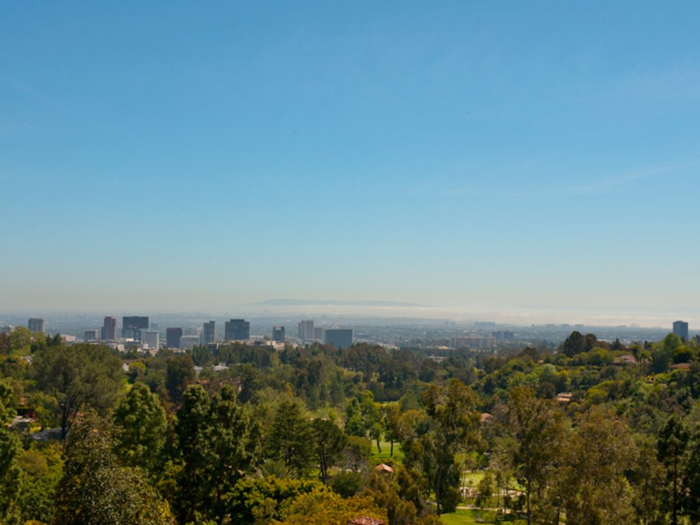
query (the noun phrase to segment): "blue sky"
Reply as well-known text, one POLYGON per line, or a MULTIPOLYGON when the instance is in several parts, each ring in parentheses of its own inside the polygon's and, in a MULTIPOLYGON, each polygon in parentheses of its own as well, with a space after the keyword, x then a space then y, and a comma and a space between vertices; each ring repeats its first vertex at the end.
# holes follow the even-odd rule
POLYGON ((408 301, 493 316, 578 322, 594 318, 647 323, 700 316, 699 226, 700 166, 700 4, 693 2, 612 3, 608 2, 153 2, 65 2, 4 2, 0 12, 0 310, 230 310, 235 304, 278 298, 408 301))

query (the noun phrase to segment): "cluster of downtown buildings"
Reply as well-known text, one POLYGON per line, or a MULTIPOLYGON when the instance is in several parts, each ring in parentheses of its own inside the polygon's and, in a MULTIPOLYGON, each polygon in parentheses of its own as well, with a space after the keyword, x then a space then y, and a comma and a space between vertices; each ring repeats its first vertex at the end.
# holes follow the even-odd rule
MULTIPOLYGON (((168 327, 165 331, 165 348, 187 350, 198 345, 210 345, 222 342, 250 342, 255 338, 251 338, 250 322, 243 319, 231 319, 224 323, 224 340, 218 340, 216 333, 216 320, 211 320, 203 323, 201 328, 168 327)), ((161 348, 160 333, 157 326, 152 326, 148 316, 126 316, 122 318, 121 332, 117 328, 117 318, 107 316, 104 320, 101 330, 85 330, 84 335, 84 342, 126 343, 139 344, 144 349, 153 350, 161 348)), ((352 329, 314 327, 314 320, 305 320, 298 323, 299 340, 302 344, 315 343, 331 344, 337 348, 348 348, 354 343, 354 334, 352 329)), ((284 326, 274 326, 271 335, 271 342, 281 344, 286 343, 286 332, 284 326)))

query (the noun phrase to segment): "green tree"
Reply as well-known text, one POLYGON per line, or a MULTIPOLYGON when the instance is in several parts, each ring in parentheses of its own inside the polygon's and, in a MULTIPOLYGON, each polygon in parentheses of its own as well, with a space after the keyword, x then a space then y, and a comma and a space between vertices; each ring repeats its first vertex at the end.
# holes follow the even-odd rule
POLYGON ((568 357, 572 357, 580 353, 587 352, 593 349, 597 343, 597 338, 592 334, 583 335, 577 331, 573 331, 570 335, 564 342, 561 347, 561 351, 568 357))
POLYGON ((181 409, 177 412, 177 422, 175 428, 179 443, 179 450, 183 465, 178 481, 178 493, 176 499, 176 508, 179 522, 184 523, 194 522, 201 517, 208 516, 211 508, 211 481, 210 477, 213 452, 213 423, 211 419, 211 401, 209 396, 201 385, 192 385, 185 390, 181 409))
POLYGON ((183 400, 184 393, 188 386, 192 384, 196 381, 196 374, 192 358, 188 355, 178 355, 167 358, 166 387, 171 400, 175 405, 179 405, 183 400))
POLYGON ((237 402, 235 390, 229 385, 225 385, 219 394, 214 397, 212 405, 212 429, 213 451, 210 477, 213 491, 213 510, 219 523, 224 521, 226 506, 223 500, 224 495, 230 491, 237 481, 254 468, 260 455, 259 429, 253 425, 244 408, 237 402))
POLYGON ((54 525, 149 525, 172 524, 173 520, 167 505, 159 499, 156 493, 140 475, 137 470, 121 466, 113 452, 114 442, 109 425, 94 415, 88 414, 76 422, 71 431, 65 450, 65 465, 62 479, 59 484, 53 521, 54 525))
POLYGON ((690 519, 692 523, 700 523, 700 432, 697 432, 689 442, 687 460, 685 464, 685 477, 686 492, 684 500, 684 508, 685 512, 690 519))
POLYGON ((302 409, 301 404, 290 397, 281 402, 274 417, 273 425, 269 441, 269 446, 272 456, 282 460, 300 476, 305 474, 313 460, 313 449, 310 445, 313 441, 312 429, 302 409))
POLYGON ((325 490, 324 486, 316 480, 282 479, 274 477, 262 478, 244 478, 238 481, 224 499, 227 505, 227 514, 230 518, 230 522, 235 524, 276 523, 283 519, 282 514, 285 508, 293 501, 301 495, 311 492, 317 489, 325 490))
POLYGON ((12 421, 16 415, 16 412, 14 407, 16 403, 15 398, 15 393, 12 387, 10 380, 6 378, 2 378, 0 381, 0 427, 4 427, 12 421))
POLYGON ((682 467, 690 436, 689 432, 682 418, 676 415, 672 415, 661 429, 659 434, 658 447, 658 459, 663 463, 666 468, 668 481, 667 485, 667 489, 670 493, 670 499, 673 525, 678 525, 678 514, 680 507, 682 484, 682 467))
POLYGON ((322 486, 308 493, 303 494, 294 499, 284 511, 284 523, 290 525, 346 525, 351 519, 361 517, 371 517, 386 520, 387 515, 386 511, 378 507, 374 502, 372 498, 367 496, 363 497, 356 496, 345 499, 331 491, 325 490, 322 486))
POLYGON ((393 457, 394 451, 394 442, 401 440, 401 410, 397 403, 389 403, 384 408, 385 435, 390 443, 390 457, 393 457))
POLYGON ((633 503, 639 523, 646 525, 651 525, 663 523, 665 493, 659 488, 665 485, 665 470, 662 464, 658 461, 656 441, 652 436, 636 436, 638 452, 638 458, 630 475, 630 481, 634 489, 635 494, 633 503))
POLYGON ((20 476, 21 472, 19 467, 18 460, 22 451, 21 445, 17 436, 11 431, 4 428, 0 427, 0 523, 8 525, 13 525, 19 523, 20 515, 20 509, 17 501, 20 489, 20 476))
POLYGON ((633 467, 636 458, 637 450, 626 423, 618 418, 613 412, 600 407, 595 407, 580 417, 565 449, 558 487, 562 505, 566 512, 567 523, 586 525, 628 524, 634 522, 634 513, 632 505, 632 491, 624 474, 633 467))
POLYGON ((49 523, 53 515, 57 487, 63 473, 63 461, 61 457, 62 446, 55 443, 34 443, 31 448, 23 452, 19 459, 19 465, 22 471, 21 486, 18 502, 21 508, 21 514, 23 522, 34 520, 43 523, 49 523))
POLYGON ((141 467, 151 473, 155 471, 162 457, 162 452, 167 436, 167 420, 165 411, 161 404, 158 396, 150 391, 144 383, 136 383, 129 391, 115 411, 114 419, 118 449, 124 462, 128 465, 134 467, 141 467))
POLYGON ((91 407, 99 411, 103 411, 114 406, 122 384, 123 375, 121 359, 106 346, 82 344, 78 344, 70 347, 61 345, 48 347, 43 351, 35 355, 32 365, 32 372, 39 390, 55 398, 57 412, 60 422, 62 439, 65 439, 71 424, 78 412, 87 407, 91 407))
POLYGON ((515 473, 515 477, 525 490, 527 520, 528 524, 532 523, 532 496, 544 497, 547 489, 551 484, 555 467, 561 456, 562 448, 566 435, 566 423, 563 414, 549 401, 538 399, 530 388, 514 387, 508 394, 504 420, 501 426, 502 433, 510 439, 503 442, 511 445, 507 448, 515 473))
POLYGON ((427 416, 414 434, 409 436, 403 446, 406 462, 409 467, 415 467, 421 470, 435 496, 437 514, 455 509, 459 498, 460 469, 456 462, 456 455, 477 445, 479 441, 480 414, 476 410, 478 398, 471 389, 458 380, 452 379, 446 387, 430 386, 422 395, 422 403, 427 416))
POLYGON ((333 421, 322 419, 315 419, 312 424, 313 433, 316 457, 319 463, 319 467, 321 479, 324 484, 328 482, 329 469, 336 464, 342 451, 347 443, 347 438, 339 427, 333 421))
POLYGON ((205 345, 197 345, 192 348, 192 350, 188 352, 196 366, 205 367, 214 363, 214 357, 210 349, 205 345))

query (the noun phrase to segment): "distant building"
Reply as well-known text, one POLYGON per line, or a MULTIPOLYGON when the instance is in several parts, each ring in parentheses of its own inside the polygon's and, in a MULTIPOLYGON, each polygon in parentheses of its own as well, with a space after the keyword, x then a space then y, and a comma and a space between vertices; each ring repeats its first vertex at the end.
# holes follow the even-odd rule
POLYGON ((206 345, 215 342, 215 320, 210 320, 210 321, 203 323, 202 340, 202 344, 206 345))
POLYGON ((250 323, 242 319, 232 319, 225 323, 225 340, 229 341, 234 340, 246 340, 250 339, 250 323))
POLYGON ((43 319, 39 318, 32 318, 28 320, 28 328, 31 332, 38 333, 45 333, 45 323, 43 319))
POLYGON ((183 332, 182 328, 178 327, 171 327, 166 329, 166 346, 171 349, 180 348, 181 342, 181 337, 183 336, 183 332))
POLYGON ((298 335, 299 339, 303 342, 310 341, 314 339, 314 320, 303 320, 298 323, 298 335))
POLYGON ((493 331, 491 335, 496 341, 501 342, 514 341, 514 332, 510 331, 502 331, 493 331))
POLYGON ((455 349, 467 348, 477 350, 488 350, 492 348, 495 343, 495 337, 483 337, 476 335, 472 336, 468 336, 452 338, 450 346, 455 349))
POLYGON ((285 328, 282 326, 274 326, 272 332, 272 340, 275 342, 281 342, 281 343, 285 342, 285 328))
POLYGON ((324 330, 323 343, 332 345, 336 348, 348 348, 352 346, 353 342, 353 330, 351 329, 330 328, 324 330))
POLYGON ((98 334, 98 330, 85 330, 84 333, 84 341, 87 342, 94 342, 99 340, 98 334))
POLYGON ((116 341, 117 338, 116 333, 117 322, 116 318, 112 317, 105 317, 103 325, 101 332, 101 340, 106 341, 116 341))
POLYGON ((14 331, 14 326, 10 325, 5 325, 0 327, 0 333, 9 335, 10 334, 14 331))
POLYGON ((673 324, 673 333, 684 341, 688 341, 689 337, 689 326, 687 322, 681 321, 675 321, 673 324))
POLYGON ((314 334, 313 339, 316 341, 323 341, 324 333, 324 328, 322 327, 314 327, 314 331, 313 329, 314 334))
POLYGON ((141 330, 148 330, 149 326, 149 318, 141 316, 123 316, 122 335, 123 338, 130 339, 141 340, 141 330))
POLYGON ((159 332, 155 330, 141 330, 141 340, 144 345, 148 347, 149 350, 157 350, 159 347, 159 332))
POLYGON ((183 349, 188 350, 200 344, 200 336, 196 335, 183 335, 180 339, 180 348, 183 349))

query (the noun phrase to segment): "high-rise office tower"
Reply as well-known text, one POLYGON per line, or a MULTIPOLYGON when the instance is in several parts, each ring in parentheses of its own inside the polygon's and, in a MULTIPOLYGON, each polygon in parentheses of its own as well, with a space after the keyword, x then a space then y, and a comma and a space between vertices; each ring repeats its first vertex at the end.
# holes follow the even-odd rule
POLYGON ((250 337, 250 323, 242 319, 232 319, 225 323, 225 339, 229 341, 232 340, 248 340, 250 337))
POLYGON ((117 320, 113 317, 105 317, 103 326, 101 332, 101 339, 104 341, 114 341, 118 338, 116 336, 117 330, 116 331, 117 324, 117 320))
POLYGON ((98 330, 85 330, 84 333, 84 341, 87 342, 91 342, 98 341, 98 330))
POLYGON ((272 336, 272 340, 275 342, 285 342, 285 328, 282 326, 275 326, 273 327, 272 336))
POLYGON ((210 343, 215 343, 215 320, 211 320, 208 322, 203 323, 202 340, 202 344, 206 345, 210 343))
POLYGON ((182 328, 178 327, 171 327, 166 329, 166 344, 167 348, 175 349, 180 348, 181 342, 181 337, 183 336, 183 332, 182 328))
POLYGON ((157 350, 159 347, 159 332, 155 330, 141 330, 141 340, 143 344, 147 346, 149 350, 157 350))
POLYGON ((324 344, 332 344, 336 349, 343 348, 348 348, 352 346, 353 342, 353 329, 348 329, 333 328, 324 330, 324 338, 323 340, 324 344))
POLYGON ((39 318, 32 318, 28 320, 28 329, 32 332, 45 333, 45 323, 43 319, 39 318))
POLYGON ((675 321, 673 324, 673 333, 684 341, 688 341, 689 337, 689 327, 688 322, 680 321, 675 321))
POLYGON ((314 320, 301 320, 298 325, 298 336, 303 342, 310 341, 314 339, 314 320))
POLYGON ((141 316, 123 316, 122 335, 123 338, 141 340, 141 331, 149 329, 149 318, 141 316))

